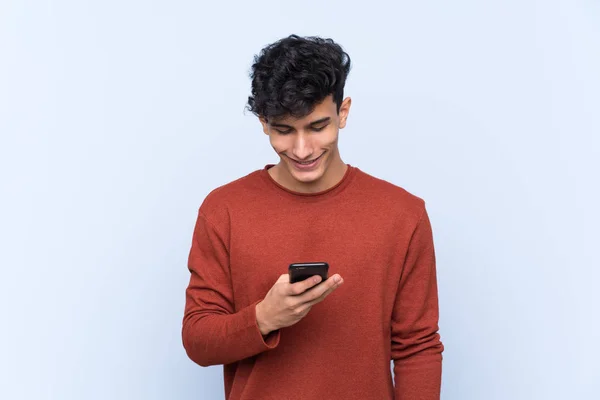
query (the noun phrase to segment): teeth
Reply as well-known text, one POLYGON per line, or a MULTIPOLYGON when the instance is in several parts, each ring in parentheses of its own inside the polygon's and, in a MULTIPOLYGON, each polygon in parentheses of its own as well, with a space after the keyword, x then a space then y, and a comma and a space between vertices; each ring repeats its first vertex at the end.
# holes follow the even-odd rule
POLYGON ((305 162, 298 162, 299 164, 308 165, 313 163, 318 159, 313 159, 313 160, 305 162))
POLYGON ((313 163, 317 161, 321 156, 318 157, 310 161, 302 162, 295 160, 294 161, 299 164, 302 165, 308 165, 313 163))

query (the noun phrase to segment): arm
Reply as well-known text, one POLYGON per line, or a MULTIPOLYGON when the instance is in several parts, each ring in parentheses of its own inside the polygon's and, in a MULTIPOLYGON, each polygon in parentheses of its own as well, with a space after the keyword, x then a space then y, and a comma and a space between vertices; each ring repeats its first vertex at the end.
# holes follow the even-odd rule
POLYGON ((438 300, 435 256, 431 225, 425 208, 410 241, 396 297, 392 320, 392 335, 391 352, 394 363, 395 400, 440 400, 440 395, 443 346, 438 333, 438 300))
POLYGON ((229 260, 228 245, 224 235, 210 222, 200 210, 194 231, 192 244, 187 265, 191 275, 186 292, 186 300, 182 331, 183 345, 190 359, 202 366, 232 363, 252 356, 277 346, 279 341, 279 331, 273 332, 265 337, 260 332, 256 318, 256 302, 236 312, 234 308, 233 293, 229 268, 229 260))

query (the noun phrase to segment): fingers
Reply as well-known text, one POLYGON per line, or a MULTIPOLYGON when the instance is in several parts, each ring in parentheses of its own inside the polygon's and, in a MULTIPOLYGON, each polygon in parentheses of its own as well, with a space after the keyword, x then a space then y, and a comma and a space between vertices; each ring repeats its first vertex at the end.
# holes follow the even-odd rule
POLYGON ((310 308, 311 307, 316 304, 322 301, 343 283, 343 280, 328 289, 322 294, 318 297, 304 304, 308 304, 310 308))
POLYGON ((343 283, 343 279, 337 274, 329 278, 319 286, 308 292, 304 293, 300 296, 298 298, 299 303, 308 303, 315 304, 321 301, 326 297, 334 290, 338 287, 343 283))
MULTIPOLYGON (((289 289, 288 294, 291 295, 299 295, 321 282, 322 278, 318 275, 316 275, 302 281, 294 283, 289 285, 289 289)), ((288 281, 289 283, 289 276, 288 281)))

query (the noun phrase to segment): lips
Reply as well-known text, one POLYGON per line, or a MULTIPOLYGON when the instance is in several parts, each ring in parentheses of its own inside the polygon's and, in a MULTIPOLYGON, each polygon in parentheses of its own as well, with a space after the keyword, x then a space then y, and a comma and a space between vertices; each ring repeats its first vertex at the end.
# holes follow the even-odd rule
POLYGON ((325 153, 324 151, 320 156, 312 160, 307 161, 305 162, 301 162, 297 160, 290 158, 292 160, 296 163, 302 165, 309 165, 320 159, 325 153))
POLYGON ((296 171, 300 171, 304 172, 313 171, 320 165, 322 157, 325 153, 324 151, 320 156, 312 160, 307 163, 303 163, 293 159, 294 158, 287 157, 290 158, 293 162, 293 167, 296 171))

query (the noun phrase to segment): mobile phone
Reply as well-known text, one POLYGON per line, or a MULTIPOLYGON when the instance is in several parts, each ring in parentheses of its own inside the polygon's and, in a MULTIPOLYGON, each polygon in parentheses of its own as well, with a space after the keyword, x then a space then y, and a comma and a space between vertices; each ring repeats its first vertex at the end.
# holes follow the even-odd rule
POLYGON ((289 265, 289 275, 290 283, 295 283, 306 279, 312 276, 316 275, 320 275, 322 279, 321 283, 327 279, 329 266, 327 262, 304 262, 302 263, 293 263, 289 265))

